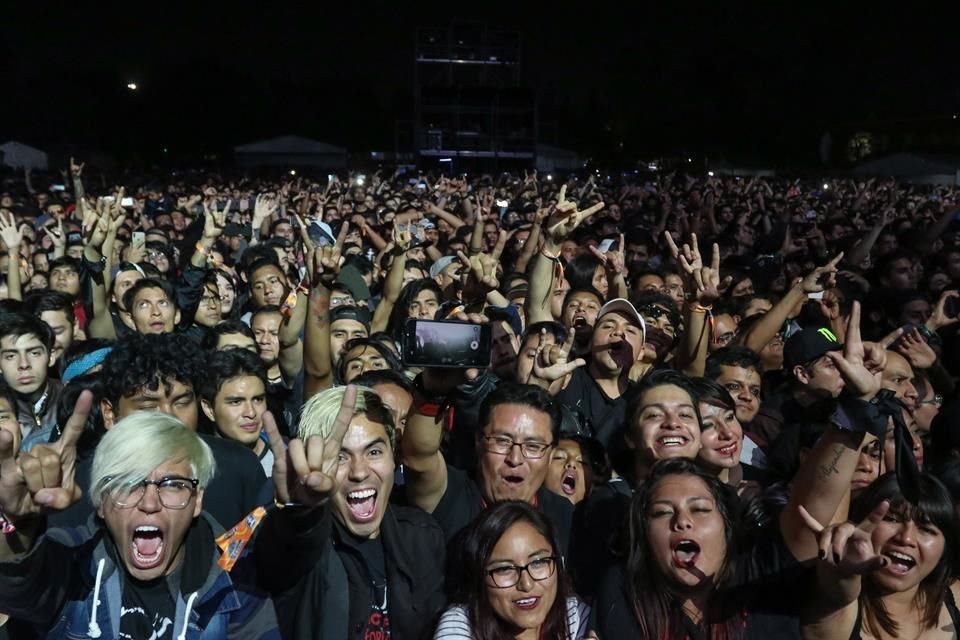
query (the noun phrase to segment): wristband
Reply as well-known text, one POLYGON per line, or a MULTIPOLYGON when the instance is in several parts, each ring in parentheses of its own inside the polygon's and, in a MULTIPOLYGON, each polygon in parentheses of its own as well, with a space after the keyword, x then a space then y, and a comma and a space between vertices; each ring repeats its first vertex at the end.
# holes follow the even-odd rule
POLYGON ((696 313, 710 313, 712 310, 712 305, 701 305, 695 302, 691 302, 688 306, 689 311, 696 313))
POLYGON ((16 527, 12 521, 0 510, 0 533, 7 535, 13 534, 17 531, 16 527))

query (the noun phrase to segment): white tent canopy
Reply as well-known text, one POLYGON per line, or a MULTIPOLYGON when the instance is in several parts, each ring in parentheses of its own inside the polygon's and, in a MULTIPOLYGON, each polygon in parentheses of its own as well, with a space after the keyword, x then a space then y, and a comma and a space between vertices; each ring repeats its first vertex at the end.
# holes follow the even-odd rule
POLYGON ((344 168, 348 159, 346 149, 322 142, 298 136, 288 135, 234 147, 234 154, 238 165, 245 167, 270 166, 310 166, 326 168, 344 168))
POLYGON ((41 150, 16 141, 8 141, 0 146, 0 162, 5 166, 17 169, 27 168, 41 170, 46 170, 48 167, 48 157, 46 153, 41 150))

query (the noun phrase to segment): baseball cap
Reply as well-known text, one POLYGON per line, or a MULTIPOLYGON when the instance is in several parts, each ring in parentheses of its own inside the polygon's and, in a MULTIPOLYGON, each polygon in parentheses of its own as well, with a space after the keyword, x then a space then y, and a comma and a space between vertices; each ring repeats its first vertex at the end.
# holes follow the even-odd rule
POLYGON ((646 328, 645 323, 642 317, 630 301, 623 298, 616 298, 605 303, 601 308, 597 316, 597 323, 605 315, 609 313, 616 312, 620 313, 628 318, 635 324, 641 328, 644 341, 646 341, 646 328))
POLYGON ((453 256, 444 256, 434 262, 430 269, 430 278, 437 278, 448 266, 458 259, 453 256))
POLYGON ((816 360, 829 352, 842 350, 843 346, 832 331, 824 326, 820 328, 806 328, 790 336, 784 344, 784 365, 789 368, 816 360))
POLYGON ((437 227, 436 226, 432 221, 428 220, 424 220, 422 221, 421 221, 419 226, 423 229, 434 229, 437 227))
POLYGON ((354 306, 344 305, 335 308, 330 311, 330 318, 331 324, 339 320, 352 320, 360 322, 368 327, 370 321, 369 312, 364 313, 365 310, 354 306))

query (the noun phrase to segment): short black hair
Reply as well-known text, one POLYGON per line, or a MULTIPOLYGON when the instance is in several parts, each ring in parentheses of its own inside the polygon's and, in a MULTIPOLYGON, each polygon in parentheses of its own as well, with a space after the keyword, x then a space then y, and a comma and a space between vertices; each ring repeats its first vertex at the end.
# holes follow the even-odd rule
POLYGON ((565 311, 573 296, 579 293, 588 293, 596 297, 601 308, 605 302, 603 294, 592 286, 584 286, 580 287, 573 287, 567 291, 566 295, 565 295, 561 309, 565 311))
POLYGON ((249 264, 246 270, 248 285, 252 287, 253 276, 256 271, 269 266, 275 268, 282 274, 284 273, 282 268, 279 263, 274 254, 274 259, 264 258, 257 259, 249 264))
POLYGON ((403 366, 396 354, 380 341, 371 337, 358 337, 347 341, 344 346, 344 355, 340 359, 334 372, 335 376, 335 383, 342 384, 346 378, 346 369, 348 361, 346 354, 354 348, 363 346, 370 348, 378 352, 387 362, 391 370, 402 370, 403 366))
POLYGON ((521 349, 530 337, 539 335, 543 329, 546 333, 552 335, 558 344, 564 342, 567 337, 567 329, 560 323, 552 320, 536 322, 527 326, 524 331, 521 337, 520 343, 521 349))
POLYGON ((559 441, 562 418, 559 406, 545 390, 537 386, 533 385, 509 382, 503 382, 485 397, 480 406, 478 428, 478 436, 482 434, 483 430, 489 422, 494 409, 499 405, 508 404, 516 404, 532 408, 547 414, 550 419, 552 441, 554 445, 559 441))
POLYGON ((714 380, 707 378, 695 378, 692 382, 696 393, 698 402, 730 410, 735 410, 735 402, 727 389, 722 385, 714 380))
POLYGON ((146 289, 159 289, 163 291, 165 295, 173 305, 174 309, 178 310, 176 291, 173 285, 169 281, 158 278, 142 278, 134 283, 123 295, 123 301, 125 309, 129 312, 132 312, 133 301, 139 292, 146 289))
POLYGON ((268 386, 267 374, 266 369, 259 355, 245 349, 231 349, 215 352, 207 360, 199 390, 200 397, 212 404, 224 383, 231 379, 243 376, 251 376, 260 379, 263 384, 265 391, 268 386))
POLYGON ((251 327, 258 316, 266 314, 276 314, 285 315, 278 305, 265 305, 256 309, 251 313, 250 322, 251 327))
POLYGON ((759 355, 749 348, 742 346, 728 346, 717 350, 708 356, 705 367, 704 377, 711 380, 716 380, 721 375, 723 366, 737 367, 755 370, 759 375, 763 375, 763 366, 759 355))
POLYGON ((254 334, 251 328, 246 324, 238 320, 227 320, 218 324, 211 328, 204 334, 201 345, 202 349, 207 352, 211 352, 216 351, 221 336, 235 334, 241 334, 255 340, 254 334))
POLYGON ((154 389, 171 379, 196 389, 198 381, 205 373, 206 364, 203 355, 194 342, 174 334, 146 335, 134 334, 117 340, 103 367, 104 396, 115 408, 121 398, 145 386, 154 389))
POLYGON ((24 312, 0 314, 0 339, 7 337, 19 338, 26 335, 36 336, 45 346, 48 352, 53 348, 55 337, 53 331, 47 324, 38 317, 24 312))
POLYGON ((81 272, 81 263, 78 259, 67 256, 62 256, 62 257, 50 260, 48 264, 48 273, 52 273, 54 269, 62 267, 68 267, 74 271, 79 276, 81 272))
POLYGON ((52 311, 63 311, 70 325, 75 322, 75 314, 73 304, 73 297, 65 293, 46 289, 29 293, 25 296, 24 303, 24 308, 33 315, 39 317, 43 312, 52 311))
POLYGON ((352 384, 373 388, 379 385, 392 384, 400 387, 412 395, 414 392, 414 387, 411 381, 405 376, 399 372, 391 369, 385 370, 373 370, 365 372, 353 380, 352 384))

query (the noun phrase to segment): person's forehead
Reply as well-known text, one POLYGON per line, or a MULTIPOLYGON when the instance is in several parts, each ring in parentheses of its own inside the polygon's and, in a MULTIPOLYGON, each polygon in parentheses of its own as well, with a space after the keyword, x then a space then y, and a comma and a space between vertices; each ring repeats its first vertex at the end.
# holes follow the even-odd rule
POLYGON ((24 349, 31 349, 39 346, 45 348, 45 344, 37 335, 27 333, 18 336, 8 335, 0 337, 0 346, 4 349, 11 349, 15 348, 24 349))
POLYGON ((331 324, 331 330, 360 331, 366 333, 367 329, 365 325, 360 321, 348 318, 343 318, 333 321, 331 324))
POLYGON ((888 350, 887 353, 887 362, 882 375, 886 378, 897 376, 903 376, 912 377, 913 372, 909 362, 898 353, 888 350))
POLYGON ((347 354, 347 362, 358 360, 367 361, 378 358, 383 358, 382 354, 373 347, 366 345, 354 346, 347 354))
POLYGON ((692 406, 692 395, 686 390, 674 384, 662 384, 648 389, 643 393, 642 402, 644 407, 655 404, 688 406, 692 406))
POLYGON ((274 330, 278 328, 282 322, 282 314, 276 313, 264 313, 256 315, 251 324, 254 330, 261 329, 274 330))
POLYGON ((143 397, 172 397, 194 392, 192 383, 184 382, 172 377, 167 377, 153 383, 147 384, 137 388, 127 395, 130 397, 142 396, 143 397))
POLYGON ((161 300, 159 299, 167 300, 169 299, 166 293, 163 289, 155 287, 144 287, 135 293, 134 300, 161 300))
POLYGON ((66 265, 59 265, 51 269, 51 274, 57 274, 68 275, 72 274, 74 275, 78 275, 76 270, 72 266, 66 265))
POLYGON ((57 324, 66 324, 67 316, 65 311, 58 309, 46 310, 40 313, 40 318, 48 324, 54 323, 57 324))
POLYGON ((600 299, 595 295, 591 293, 587 292, 577 292, 570 295, 570 302, 592 302, 598 305, 602 305, 600 299))
POLYGON ((253 280, 256 281, 266 279, 278 278, 282 273, 281 269, 277 266, 272 264, 268 264, 258 268, 253 275, 253 280))
POLYGON ((217 394, 217 398, 233 395, 241 394, 253 396, 265 394, 265 387, 262 380, 256 376, 252 375, 241 375, 225 380, 222 384, 217 394))
POLYGON ((240 333, 229 333, 220 335, 218 342, 218 349, 221 349, 226 346, 255 346, 255 340, 247 335, 240 333))
POLYGON ((747 368, 736 365, 721 365, 718 381, 722 382, 731 381, 746 382, 760 384, 761 378, 760 374, 755 370, 751 368, 747 368))
POLYGON ((552 428, 550 415, 541 409, 521 404, 504 403, 495 406, 490 414, 489 422, 491 433, 506 434, 513 434, 522 433, 526 436, 542 436, 548 440, 552 432, 552 428), (508 421, 502 418, 507 415, 511 416, 508 421))

